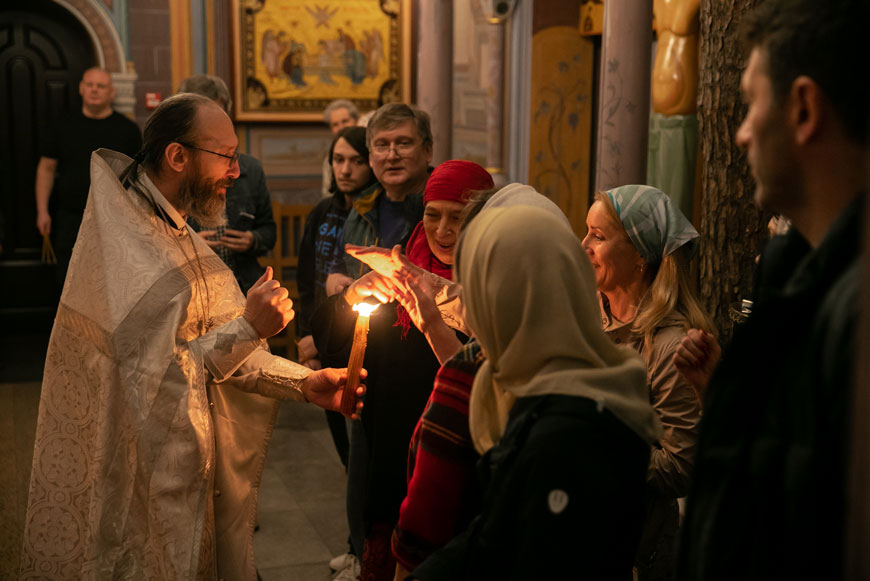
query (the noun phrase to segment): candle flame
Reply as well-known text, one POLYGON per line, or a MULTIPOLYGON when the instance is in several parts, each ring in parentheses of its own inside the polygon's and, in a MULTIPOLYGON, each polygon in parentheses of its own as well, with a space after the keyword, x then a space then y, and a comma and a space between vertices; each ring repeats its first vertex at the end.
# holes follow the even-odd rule
POLYGON ((358 312, 362 316, 369 316, 378 308, 379 304, 373 304, 362 302, 358 303, 352 307, 353 310, 358 312))

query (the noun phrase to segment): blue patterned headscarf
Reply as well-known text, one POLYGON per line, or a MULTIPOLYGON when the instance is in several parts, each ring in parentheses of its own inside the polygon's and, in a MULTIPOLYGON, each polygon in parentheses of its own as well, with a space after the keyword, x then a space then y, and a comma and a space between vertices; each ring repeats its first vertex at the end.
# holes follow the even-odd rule
POLYGON ((631 241, 646 262, 652 264, 656 264, 682 246, 686 245, 690 253, 694 252, 699 234, 682 213, 661 190, 646 185, 625 185, 606 192, 631 241))

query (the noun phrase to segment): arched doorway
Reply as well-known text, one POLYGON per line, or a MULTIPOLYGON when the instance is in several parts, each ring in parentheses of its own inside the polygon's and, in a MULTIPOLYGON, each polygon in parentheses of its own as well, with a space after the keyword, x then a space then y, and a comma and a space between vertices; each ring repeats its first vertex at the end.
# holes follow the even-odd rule
POLYGON ((5 0, 0 17, 0 168, 0 207, 4 220, 3 252, 0 256, 0 324, 6 336, 9 332, 49 327, 57 305, 57 291, 51 268, 40 263, 41 239, 35 227, 36 214, 34 192, 35 171, 40 154, 41 144, 57 119, 81 107, 78 84, 83 72, 97 62, 93 42, 81 23, 60 5, 49 0, 5 0))

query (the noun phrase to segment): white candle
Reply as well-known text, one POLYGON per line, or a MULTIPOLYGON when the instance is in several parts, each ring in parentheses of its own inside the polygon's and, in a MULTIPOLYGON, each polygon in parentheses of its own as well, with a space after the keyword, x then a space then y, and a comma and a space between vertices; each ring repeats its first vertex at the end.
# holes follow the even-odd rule
POLYGON ((348 371, 347 381, 342 394, 340 409, 341 413, 349 416, 356 411, 355 398, 355 393, 359 383, 359 375, 363 363, 367 341, 367 335, 369 328, 370 315, 379 306, 366 303, 359 303, 352 307, 359 315, 355 324, 353 342, 347 367, 348 371))

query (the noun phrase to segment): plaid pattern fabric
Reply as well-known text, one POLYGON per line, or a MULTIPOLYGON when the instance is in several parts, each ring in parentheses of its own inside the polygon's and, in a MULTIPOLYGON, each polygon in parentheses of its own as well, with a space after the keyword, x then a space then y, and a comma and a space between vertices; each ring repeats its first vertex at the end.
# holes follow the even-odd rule
POLYGON ((392 551, 397 560, 409 571, 463 530, 478 511, 480 499, 475 467, 478 457, 469 432, 468 408, 472 384, 483 359, 479 344, 471 339, 461 351, 439 369, 429 401, 416 427, 410 443, 408 472, 409 476, 408 494, 401 506, 399 521, 392 537, 392 551))
MULTIPOLYGON (((216 254, 218 255, 231 270, 234 269, 235 262, 234 253, 229 249, 222 245, 215 249, 216 254)), ((226 226, 218 226, 215 230, 214 240, 220 240, 226 231, 226 226)))

